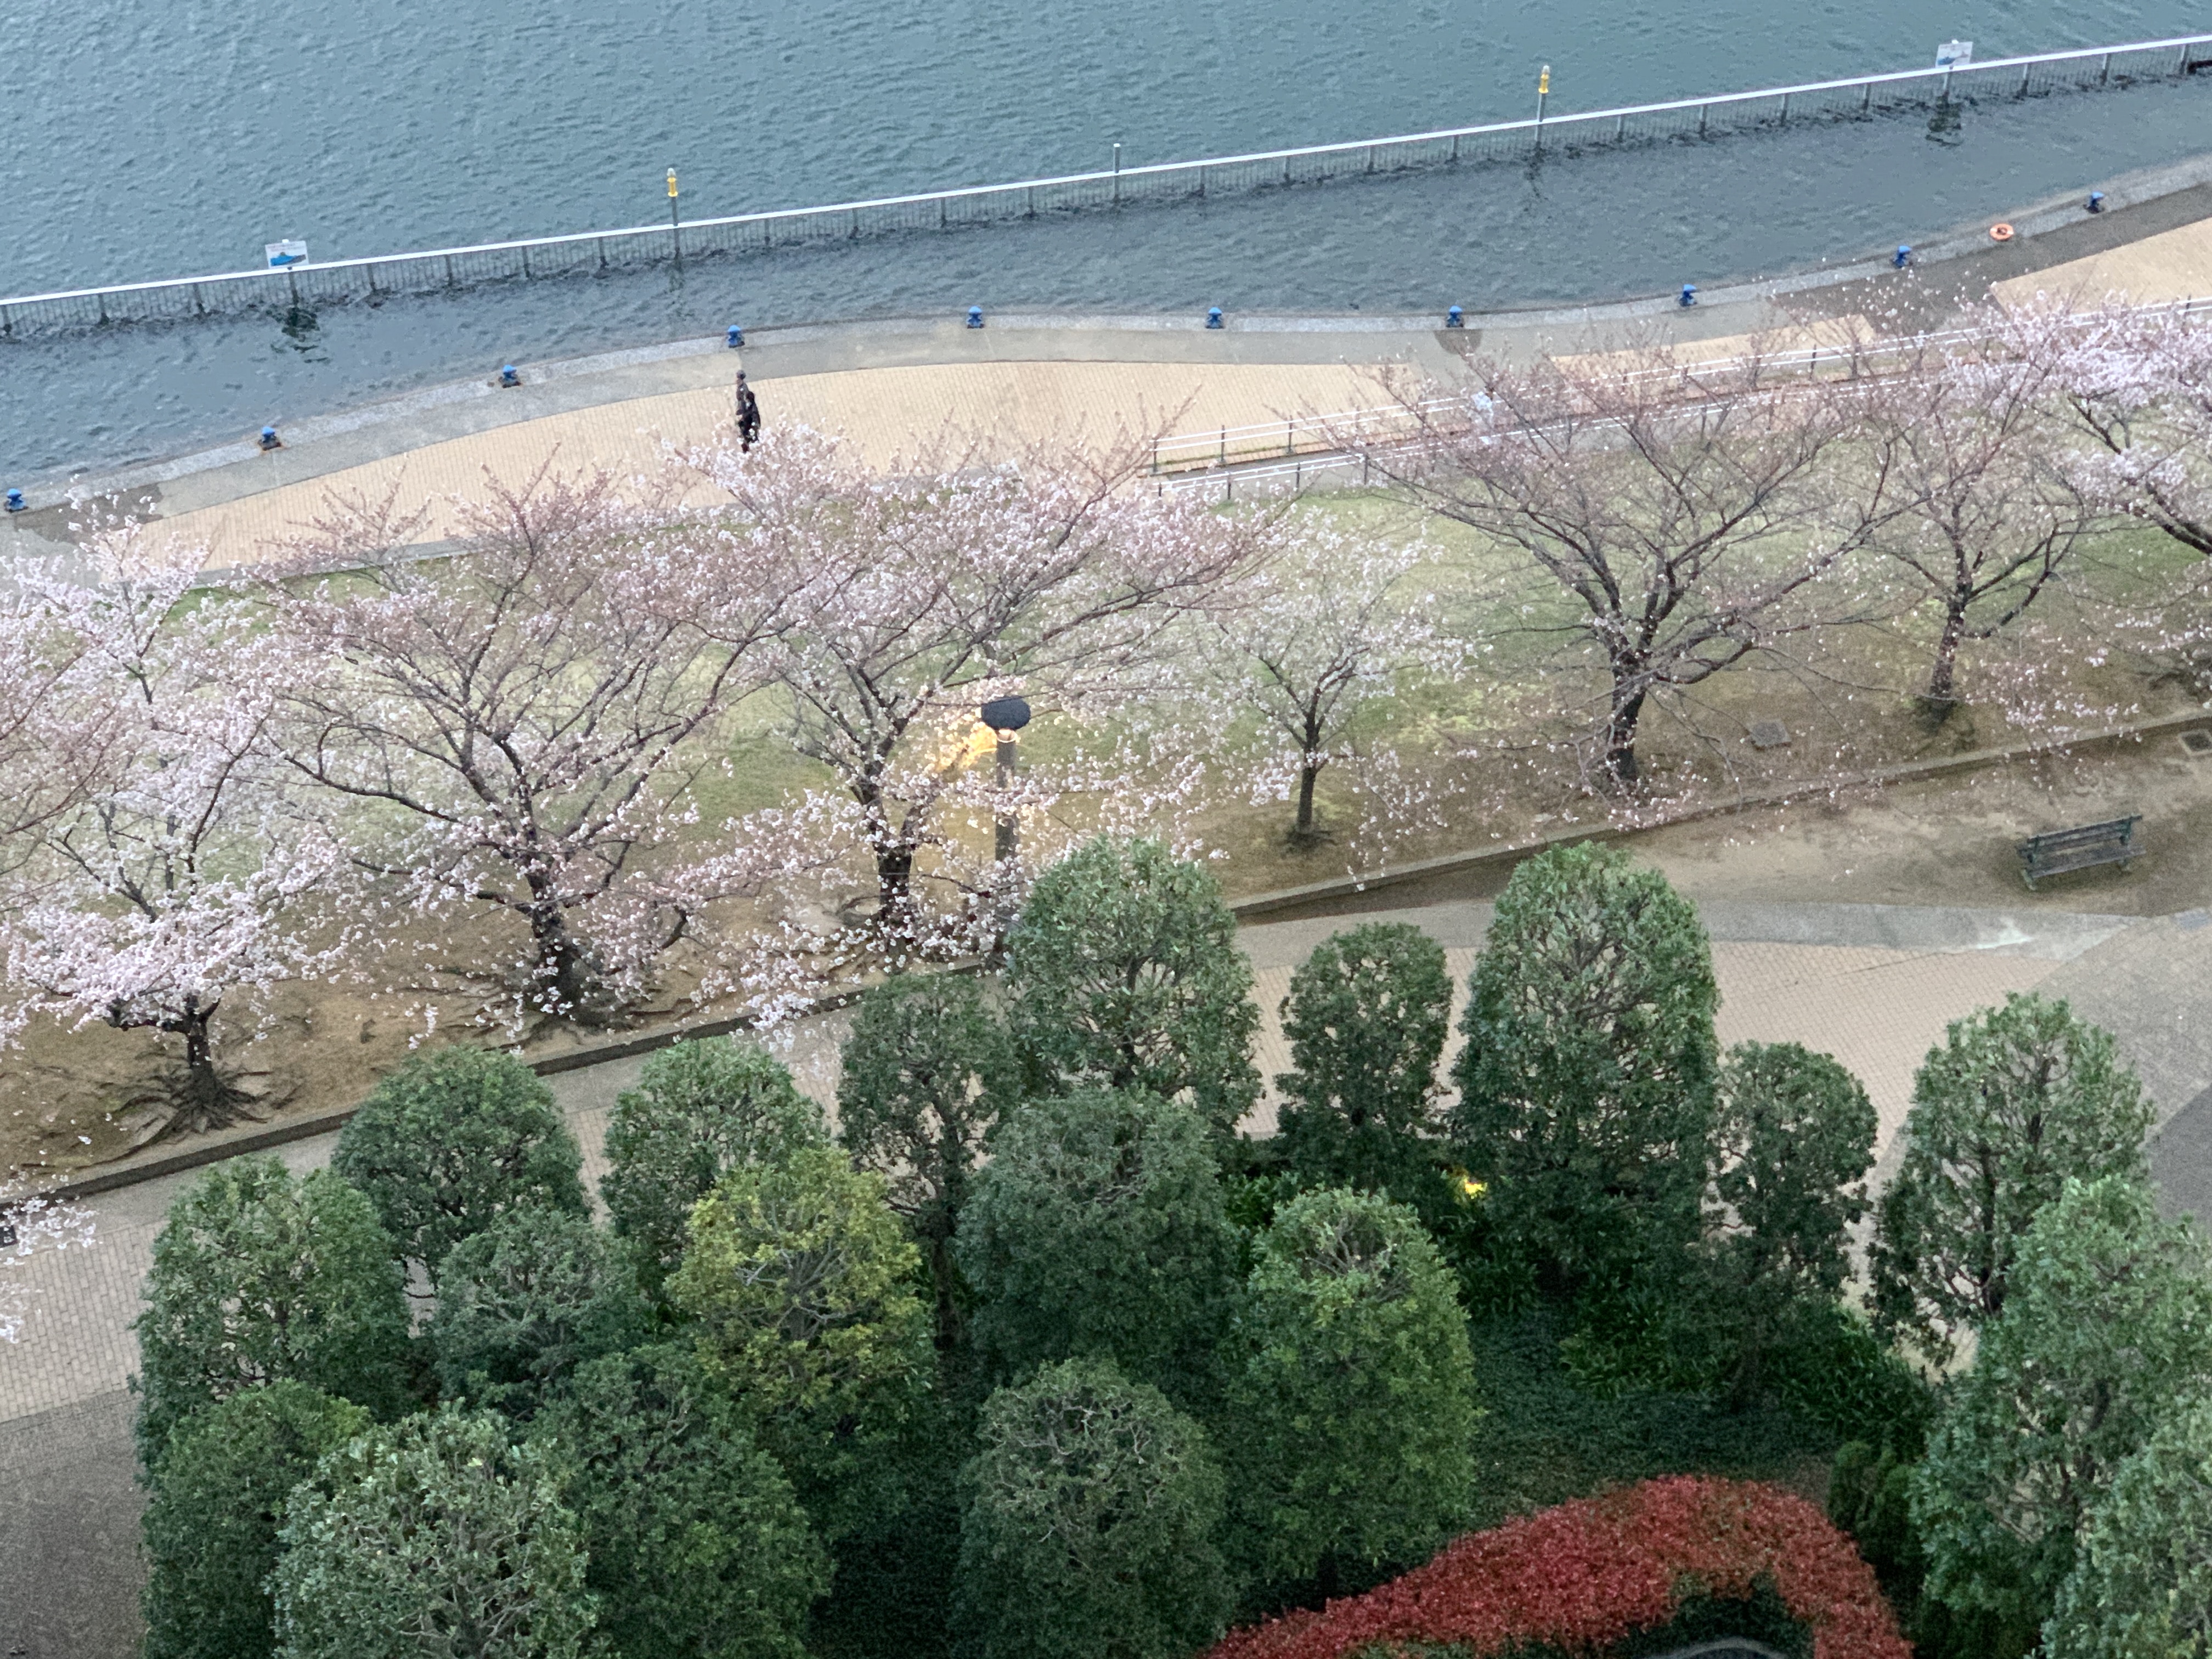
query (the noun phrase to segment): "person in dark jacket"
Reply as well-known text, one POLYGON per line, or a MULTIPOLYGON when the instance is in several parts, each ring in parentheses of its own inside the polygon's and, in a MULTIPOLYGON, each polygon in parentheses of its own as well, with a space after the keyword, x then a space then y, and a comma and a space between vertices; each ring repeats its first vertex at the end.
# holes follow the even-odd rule
POLYGON ((758 437, 761 427, 761 415, 757 398, 747 382, 745 373, 740 369, 737 374, 735 388, 735 414, 737 428, 741 441, 741 451, 749 451, 758 437))

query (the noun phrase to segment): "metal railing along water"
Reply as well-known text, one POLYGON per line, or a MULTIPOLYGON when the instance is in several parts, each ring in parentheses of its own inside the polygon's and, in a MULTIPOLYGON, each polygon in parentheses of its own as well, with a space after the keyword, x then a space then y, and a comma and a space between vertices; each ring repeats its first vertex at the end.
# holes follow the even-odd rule
POLYGON ((1538 149, 1568 153, 1824 121, 1869 118, 1897 112, 2176 80, 2212 65, 2212 33, 1950 65, 1370 139, 1127 167, 690 221, 0 298, 0 337, 47 328, 181 319, 254 308, 311 309, 321 304, 501 282, 595 273, 612 268, 905 231, 948 228, 1097 209, 1316 183, 1334 179, 1524 156, 1538 149))

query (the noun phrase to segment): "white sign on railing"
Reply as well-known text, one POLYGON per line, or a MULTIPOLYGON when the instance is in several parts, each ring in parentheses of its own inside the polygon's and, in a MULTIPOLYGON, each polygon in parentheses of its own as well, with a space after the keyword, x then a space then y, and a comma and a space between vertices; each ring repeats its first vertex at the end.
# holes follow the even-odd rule
POLYGON ((1953 40, 1942 44, 1936 48, 1936 64, 1938 68, 1946 68, 1969 64, 1972 60, 1973 41, 1953 40))
POLYGON ((286 240, 266 245, 264 252, 268 266, 273 270, 308 262, 307 245, 297 240, 286 240))

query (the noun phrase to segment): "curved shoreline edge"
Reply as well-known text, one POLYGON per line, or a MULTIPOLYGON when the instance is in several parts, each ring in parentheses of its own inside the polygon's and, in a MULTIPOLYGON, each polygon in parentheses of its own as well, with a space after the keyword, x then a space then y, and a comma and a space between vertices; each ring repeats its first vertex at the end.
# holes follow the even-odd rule
MULTIPOLYGON (((1686 340, 1747 332, 1782 321, 1791 304, 1885 295, 1900 310, 1946 312, 1985 294, 1988 284, 2152 236, 2212 215, 2212 151, 2101 182, 2106 211, 2087 213, 2087 186, 2046 197, 2001 215, 2016 229, 2010 243, 1991 244, 1984 221, 1960 225, 1913 250, 1912 269, 1895 271, 1887 253, 1700 287, 1697 308, 1682 311, 1673 291, 1569 305, 1540 303, 1466 315, 1462 334, 1445 336, 1441 313, 1243 313, 1209 331, 1201 315, 1037 310, 995 312, 980 335, 955 316, 901 315, 812 321, 750 329, 742 361, 757 383, 829 370, 975 360, 1277 362, 1332 362, 1415 356, 1433 371, 1451 361, 1442 346, 1549 349, 1556 334, 1642 324, 1686 340)), ((490 378, 445 382, 341 410, 280 423, 286 447, 265 455, 249 437, 165 459, 21 479, 33 510, 0 523, 0 552, 24 556, 68 551, 62 519, 86 501, 118 501, 127 511, 161 516, 255 494, 438 441, 558 413, 720 382, 732 354, 712 335, 526 364, 522 389, 502 389, 490 378)))

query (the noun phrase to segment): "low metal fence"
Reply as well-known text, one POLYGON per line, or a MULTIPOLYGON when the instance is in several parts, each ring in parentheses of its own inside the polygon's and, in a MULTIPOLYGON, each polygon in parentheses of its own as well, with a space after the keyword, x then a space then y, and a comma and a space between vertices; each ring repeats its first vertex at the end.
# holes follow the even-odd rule
MULTIPOLYGON (((1412 453, 1455 431, 1464 434, 1482 405, 1465 391, 1413 401, 1165 435, 1153 441, 1150 471, 1162 490, 1216 492, 1224 503, 1250 495, 1304 490, 1310 485, 1372 482, 1372 456, 1382 453, 1412 453)), ((1794 375, 1880 376, 1886 368, 1989 339, 1989 330, 1968 325, 1862 341, 1826 341, 1759 353, 1679 362, 1663 361, 1621 369, 1611 378, 1622 381, 1708 380, 1723 384, 1722 397, 1745 396, 1743 389, 1725 387, 1726 378, 1757 366, 1760 383, 1783 388, 1794 375)), ((2135 314, 2171 312, 2179 317, 2212 319, 2212 295, 2128 307, 2135 314)))
POLYGON ((0 337, 40 330, 191 318, 250 308, 306 308, 389 295, 595 273, 622 266, 770 250, 781 246, 969 226, 1489 161, 1673 141, 1692 142, 1751 131, 2168 81, 2212 67, 2212 33, 1917 70, 1377 138, 1156 164, 700 220, 30 295, 0 299, 0 337))

